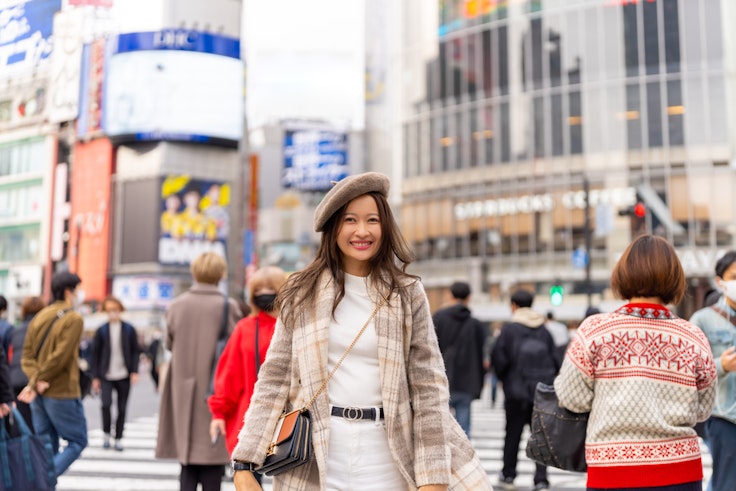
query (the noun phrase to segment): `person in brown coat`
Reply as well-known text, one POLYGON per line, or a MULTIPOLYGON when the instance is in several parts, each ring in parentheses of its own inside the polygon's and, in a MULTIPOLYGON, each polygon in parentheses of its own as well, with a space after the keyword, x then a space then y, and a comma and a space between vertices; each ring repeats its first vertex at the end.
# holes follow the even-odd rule
POLYGON ((212 418, 206 400, 221 322, 224 311, 224 299, 229 302, 227 327, 229 333, 242 315, 236 300, 223 296, 216 286, 226 275, 226 264, 223 258, 213 253, 204 253, 196 258, 190 266, 195 283, 190 289, 174 299, 166 311, 166 334, 164 339, 165 347, 171 351, 170 364, 166 375, 162 382, 159 413, 159 422, 155 457, 165 459, 176 459, 181 463, 180 491, 195 491, 201 482, 203 491, 219 491, 225 464, 230 460, 222 437, 213 444, 209 436, 209 425, 212 418))

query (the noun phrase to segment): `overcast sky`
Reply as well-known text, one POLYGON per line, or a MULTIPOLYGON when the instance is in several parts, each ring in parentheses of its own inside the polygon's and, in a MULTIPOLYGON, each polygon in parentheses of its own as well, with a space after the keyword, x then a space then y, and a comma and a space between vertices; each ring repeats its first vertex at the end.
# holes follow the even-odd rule
POLYGON ((283 118, 295 117, 330 120, 357 128, 364 126, 364 47, 365 17, 363 0, 281 0, 277 1, 245 0, 243 26, 247 71, 246 107, 250 129, 283 118))

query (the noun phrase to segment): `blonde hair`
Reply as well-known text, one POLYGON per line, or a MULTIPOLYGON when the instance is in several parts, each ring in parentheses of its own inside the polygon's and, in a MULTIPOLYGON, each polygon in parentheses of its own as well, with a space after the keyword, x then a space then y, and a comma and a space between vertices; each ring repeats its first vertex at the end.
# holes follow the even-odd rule
POLYGON ((272 289, 278 294, 280 291, 287 278, 287 274, 280 268, 276 266, 266 266, 258 269, 254 274, 249 283, 249 302, 252 308, 257 311, 261 311, 255 304, 254 299, 254 295, 257 290, 264 288, 272 289))
POLYGON ((192 263, 190 269, 195 282, 207 284, 216 285, 224 278, 227 268, 225 260, 220 256, 213 252, 205 252, 197 257, 192 263))

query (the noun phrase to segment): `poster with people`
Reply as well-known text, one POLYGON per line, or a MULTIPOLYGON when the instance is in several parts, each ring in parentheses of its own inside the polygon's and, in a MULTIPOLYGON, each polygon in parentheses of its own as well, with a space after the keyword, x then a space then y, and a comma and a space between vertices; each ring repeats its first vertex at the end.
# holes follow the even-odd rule
POLYGON ((163 180, 161 188, 161 199, 159 253, 159 262, 166 264, 188 264, 201 253, 211 251, 226 257, 226 245, 230 227, 230 218, 228 208, 231 196, 231 186, 226 182, 194 179, 187 175, 170 175, 163 180))

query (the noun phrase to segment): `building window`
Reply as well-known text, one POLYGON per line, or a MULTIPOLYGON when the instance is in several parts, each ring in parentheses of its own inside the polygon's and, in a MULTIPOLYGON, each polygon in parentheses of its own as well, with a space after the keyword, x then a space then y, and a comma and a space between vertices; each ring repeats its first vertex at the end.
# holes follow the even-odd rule
POLYGON ((679 146, 683 145, 685 141, 684 134, 684 119, 685 109, 682 102, 681 80, 678 79, 667 81, 667 114, 668 126, 669 146, 679 146))
POLYGON ((647 83, 646 87, 647 91, 647 117, 648 143, 649 147, 661 147, 663 143, 662 112, 660 93, 660 81, 647 83))
POLYGON ((657 6, 661 2, 643 2, 643 13, 644 52, 646 69, 646 74, 655 74, 659 73, 659 49, 657 11, 657 6))
POLYGON ((0 144, 0 177, 13 175, 33 173, 42 173, 46 162, 45 155, 45 140, 41 138, 4 144, 0 144))
POLYGON ((505 102, 500 105, 500 126, 501 130, 500 141, 500 151, 501 153, 500 158, 501 162, 509 162, 511 158, 510 131, 511 124, 510 117, 509 102, 505 102))
POLYGON ((582 153, 583 145, 583 130, 581 94, 579 90, 571 91, 569 95, 569 114, 568 119, 570 143, 570 153, 574 155, 582 153))
POLYGON ((563 131, 564 127, 563 118, 563 110, 562 95, 558 94, 553 94, 551 97, 551 124, 550 124, 552 140, 552 156, 559 156, 564 154, 564 140, 563 131))
POLYGON ((680 45, 679 14, 677 0, 664 0, 663 5, 664 34, 666 70, 669 73, 676 73, 680 71, 680 45))
POLYGON ((499 64, 498 68, 499 72, 499 79, 498 81, 500 94, 504 95, 508 94, 508 83, 509 85, 508 76, 508 43, 507 39, 508 33, 508 27, 504 25, 499 27, 498 32, 498 54, 499 64))
POLYGON ((627 4, 623 6, 624 34, 624 41, 626 68, 626 72, 627 76, 635 76, 639 74, 638 45, 637 5, 638 4, 627 4))
POLYGON ((534 156, 538 158, 545 156, 545 141, 544 100, 543 96, 538 96, 533 99, 534 150, 534 156))
POLYGON ((627 124, 627 140, 629 149, 638 149, 642 148, 641 121, 641 109, 639 87, 638 83, 627 84, 626 89, 626 110, 623 116, 626 120, 627 124))

